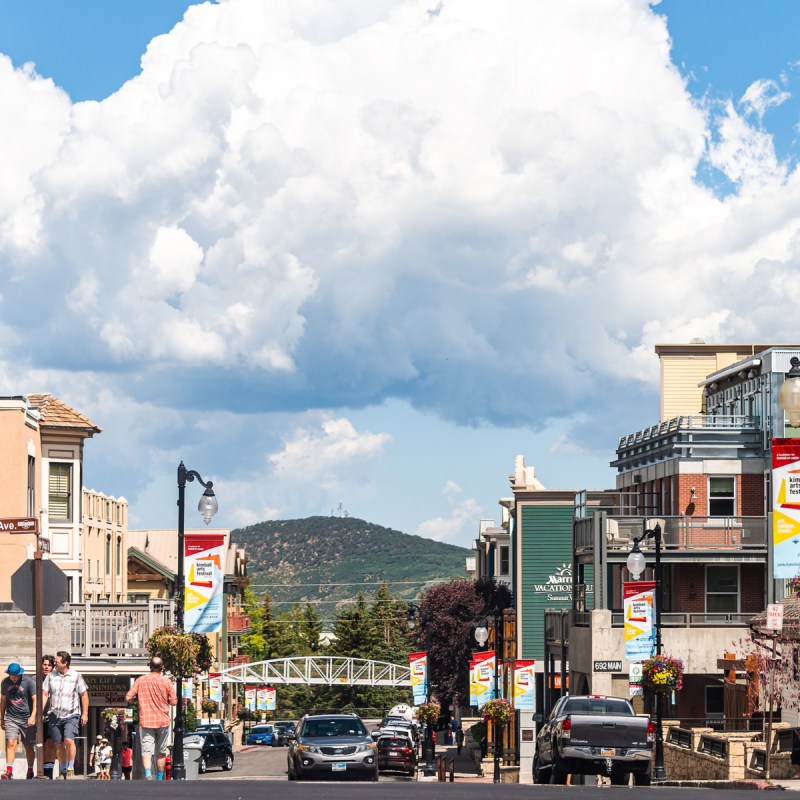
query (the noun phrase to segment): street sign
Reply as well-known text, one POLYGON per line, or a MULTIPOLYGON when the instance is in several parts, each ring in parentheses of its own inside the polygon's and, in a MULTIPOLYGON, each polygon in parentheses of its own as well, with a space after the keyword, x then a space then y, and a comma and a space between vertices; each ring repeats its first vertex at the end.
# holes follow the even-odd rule
POLYGON ((35 518, 12 518, 0 519, 0 532, 11 533, 38 533, 38 528, 37 519, 35 518))
MULTIPOLYGON (((49 616, 67 600, 67 578, 63 571, 51 560, 41 560, 42 590, 42 616, 49 616)), ((11 575, 11 598, 15 605, 26 614, 31 616, 35 615, 34 578, 34 559, 28 559, 11 575)))
POLYGON ((42 553, 51 553, 50 544, 50 539, 42 536, 38 540, 39 544, 39 548, 42 553))
POLYGON ((782 604, 770 604, 767 606, 766 625, 766 629, 773 631, 781 631, 783 626, 783 616, 784 608, 782 604))
POLYGON ((593 672, 606 672, 615 673, 622 672, 622 660, 595 660, 593 663, 593 672))

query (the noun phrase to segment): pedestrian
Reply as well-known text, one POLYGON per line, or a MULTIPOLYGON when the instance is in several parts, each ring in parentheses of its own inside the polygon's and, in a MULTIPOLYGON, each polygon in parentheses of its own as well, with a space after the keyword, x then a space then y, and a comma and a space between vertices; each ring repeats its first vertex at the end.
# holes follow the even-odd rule
POLYGON ((456 733, 460 726, 459 720, 454 716, 453 716, 449 724, 450 732, 449 730, 449 743, 455 745, 456 733))
POLYGON ((54 745, 59 763, 61 778, 66 779, 73 778, 76 749, 75 741, 81 726, 87 725, 89 700, 88 691, 82 675, 70 667, 71 657, 69 652, 62 650, 56 653, 55 670, 49 673, 43 683, 42 691, 43 703, 49 703, 48 728, 50 737, 54 745))
POLYGON ((170 722, 170 706, 178 705, 177 695, 172 681, 163 674, 163 660, 155 655, 149 662, 150 673, 138 677, 126 695, 126 702, 130 703, 133 699, 138 697, 140 743, 142 763, 146 780, 152 780, 152 758, 156 756, 156 780, 164 780, 165 776, 167 746, 170 722))
MULTIPOLYGON (((55 760, 55 747, 50 737, 47 723, 49 708, 49 704, 45 702, 42 709, 43 761, 43 773, 45 778, 52 779, 55 760)), ((41 667, 43 680, 55 667, 55 657, 52 655, 43 655, 41 663, 41 667)))
POLYGON ((100 758, 99 762, 100 772, 97 779, 104 780, 110 780, 110 767, 113 754, 113 751, 107 738, 101 739, 100 758))
POLYGON ((461 753, 464 741, 464 732, 461 726, 459 726, 455 733, 457 750, 458 755, 462 754, 461 753))
POLYGON ((89 766, 95 776, 99 778, 100 770, 100 757, 102 746, 102 742, 103 738, 102 735, 98 734, 95 742, 89 754, 89 766))
POLYGON ((128 741, 124 741, 122 745, 119 754, 121 767, 123 772, 124 780, 131 780, 133 755, 133 751, 128 741))
POLYGON ((36 686, 33 679, 24 675, 24 670, 19 663, 10 663, 6 671, 7 676, 0 684, 0 725, 5 733, 6 747, 6 772, 1 775, 1 779, 12 779, 17 742, 21 740, 24 746, 28 768, 26 777, 31 780, 34 776, 33 766, 35 758, 36 728, 36 686))

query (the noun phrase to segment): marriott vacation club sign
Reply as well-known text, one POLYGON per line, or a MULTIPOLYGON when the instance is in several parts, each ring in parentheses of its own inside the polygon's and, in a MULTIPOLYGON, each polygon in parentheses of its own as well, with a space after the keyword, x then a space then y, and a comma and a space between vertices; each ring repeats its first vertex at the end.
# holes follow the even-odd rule
MULTIPOLYGON (((573 579, 571 565, 565 563, 555 569, 547 577, 546 582, 534 583, 530 586, 536 599, 550 602, 567 603, 571 602, 572 588, 573 579)), ((593 593, 593 585, 589 584, 585 587, 587 596, 593 593)))

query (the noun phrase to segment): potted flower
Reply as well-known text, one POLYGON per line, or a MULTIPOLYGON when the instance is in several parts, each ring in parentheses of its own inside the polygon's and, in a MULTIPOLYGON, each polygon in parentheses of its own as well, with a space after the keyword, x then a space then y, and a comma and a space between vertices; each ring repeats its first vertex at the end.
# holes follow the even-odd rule
POLYGON ((510 719, 514 710, 511 704, 508 700, 501 698, 487 701, 480 709, 479 713, 487 723, 490 721, 494 724, 505 725, 510 719))
POLYGON ((164 626, 155 630, 147 641, 146 646, 150 657, 158 656, 162 659, 165 669, 174 675, 181 674, 185 679, 209 670, 213 662, 213 653, 207 636, 195 633, 184 633, 173 626, 164 626))
POLYGON ((645 686, 655 691, 665 693, 680 690, 683 684, 684 666, 682 660, 663 655, 655 655, 642 663, 642 681, 645 686))
POLYGON ((209 718, 216 714, 218 709, 218 702, 211 699, 207 698, 202 700, 201 704, 201 708, 202 714, 209 718))
POLYGON ((119 707, 107 707, 102 710, 101 715, 106 723, 113 728, 123 725, 125 723, 126 709, 119 707))
POLYGON ((441 713, 441 708, 439 702, 432 700, 420 704, 417 708, 417 718, 420 723, 431 725, 436 723, 441 713))

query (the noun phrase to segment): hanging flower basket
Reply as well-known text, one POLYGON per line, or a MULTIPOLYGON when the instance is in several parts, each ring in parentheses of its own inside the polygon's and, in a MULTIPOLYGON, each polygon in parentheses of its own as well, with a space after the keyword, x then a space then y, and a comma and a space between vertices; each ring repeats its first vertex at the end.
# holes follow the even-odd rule
POLYGON ((185 679, 209 670, 213 662, 213 657, 210 644, 207 636, 195 633, 183 633, 173 626, 165 626, 155 630, 147 641, 146 646, 150 657, 159 656, 163 661, 165 670, 176 676, 179 671, 185 679))
POLYGON ((642 681, 645 686, 656 692, 669 693, 680 690, 683 684, 684 666, 682 660, 663 655, 656 655, 642 663, 642 681))
POLYGON ((479 713, 483 717, 484 721, 502 725, 506 724, 510 719, 513 713, 514 709, 509 701, 501 698, 488 701, 481 707, 479 713))
POLYGON ((201 710, 203 714, 210 717, 212 715, 217 713, 218 709, 218 704, 216 701, 209 699, 204 699, 201 703, 201 710))
POLYGON ((788 582, 788 586, 789 594, 795 596, 800 596, 800 575, 795 575, 794 577, 790 578, 788 582))
POLYGON ((432 724, 437 722, 441 712, 441 708, 438 702, 434 700, 420 704, 417 708, 417 719, 424 724, 432 724))

